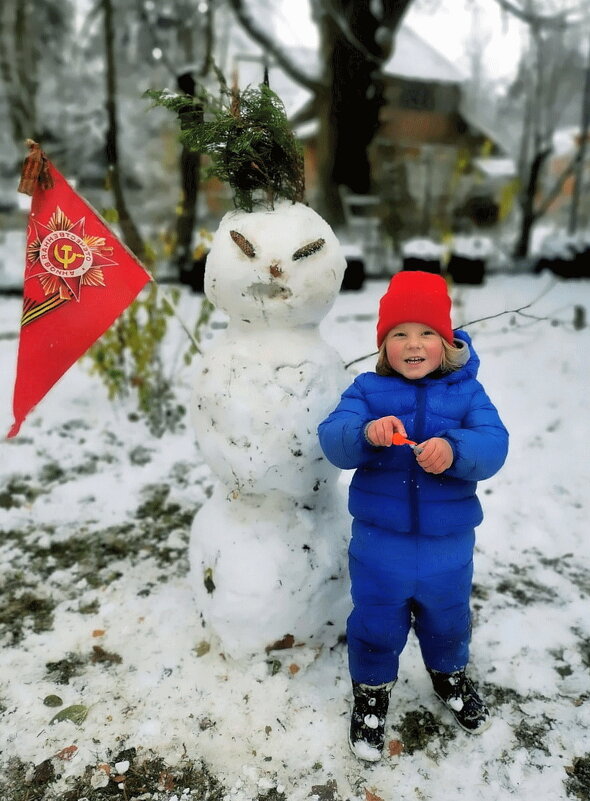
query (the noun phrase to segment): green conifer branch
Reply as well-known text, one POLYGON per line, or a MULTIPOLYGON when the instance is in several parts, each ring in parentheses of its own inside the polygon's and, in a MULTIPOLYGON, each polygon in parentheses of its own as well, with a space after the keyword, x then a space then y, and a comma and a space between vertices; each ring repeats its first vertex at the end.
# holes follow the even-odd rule
POLYGON ((222 76, 218 76, 221 88, 220 97, 216 98, 200 85, 196 95, 173 94, 167 91, 149 90, 146 94, 155 104, 176 112, 180 120, 180 140, 185 146, 210 158, 210 164, 206 169, 206 174, 229 184, 234 194, 234 206, 251 212, 257 202, 266 202, 272 209, 275 201, 282 198, 294 202, 303 201, 304 188, 303 152, 289 125, 282 101, 265 83, 256 88, 248 87, 242 91, 230 90, 222 76))

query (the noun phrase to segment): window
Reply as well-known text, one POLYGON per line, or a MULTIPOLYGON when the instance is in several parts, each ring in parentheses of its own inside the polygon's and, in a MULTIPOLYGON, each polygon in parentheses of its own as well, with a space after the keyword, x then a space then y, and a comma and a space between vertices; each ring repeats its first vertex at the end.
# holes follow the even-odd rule
POLYGON ((428 84, 420 82, 405 82, 401 89, 400 96, 400 107, 407 109, 427 111, 434 110, 434 90, 432 86, 428 84))

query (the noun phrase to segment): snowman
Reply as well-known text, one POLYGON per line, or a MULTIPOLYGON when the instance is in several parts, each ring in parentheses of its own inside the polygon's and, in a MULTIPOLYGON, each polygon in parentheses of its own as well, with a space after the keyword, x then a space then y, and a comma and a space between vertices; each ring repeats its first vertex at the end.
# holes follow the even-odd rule
POLYGON ((200 449, 217 479, 213 494, 195 516, 190 543, 191 574, 196 602, 206 624, 219 638, 224 652, 237 657, 264 651, 276 643, 334 644, 343 630, 349 604, 345 573, 347 519, 345 499, 337 482, 339 474, 324 458, 317 440, 316 427, 334 405, 347 381, 341 357, 320 336, 319 325, 338 294, 346 262, 333 231, 319 215, 303 204, 282 201, 272 210, 230 212, 224 217, 214 237, 207 261, 204 289, 209 300, 228 315, 228 327, 202 359, 191 403, 191 414, 200 449))
POLYGON ((231 185, 236 209, 224 216, 213 238, 206 263, 205 294, 228 318, 227 327, 202 356, 191 401, 191 416, 199 447, 215 478, 214 492, 194 517, 189 548, 192 586, 204 626, 217 637, 224 654, 239 658, 290 645, 332 646, 343 632, 350 605, 346 569, 347 506, 338 471, 324 457, 316 435, 317 424, 330 412, 348 381, 340 356, 322 338, 318 327, 339 293, 346 261, 330 225, 303 202, 303 154, 288 125, 282 102, 266 83, 256 89, 230 90, 221 75, 221 101, 201 88, 196 99, 164 91, 147 93, 156 103, 176 112, 181 120, 181 139, 188 148, 207 154, 211 160, 210 174, 231 185))

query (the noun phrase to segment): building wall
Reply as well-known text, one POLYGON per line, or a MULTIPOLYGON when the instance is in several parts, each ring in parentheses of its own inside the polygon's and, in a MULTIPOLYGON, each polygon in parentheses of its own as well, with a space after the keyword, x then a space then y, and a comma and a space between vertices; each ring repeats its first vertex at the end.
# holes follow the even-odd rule
POLYGON ((461 91, 458 85, 390 78, 386 87, 387 104, 382 108, 380 129, 371 149, 371 155, 376 192, 383 200, 383 223, 388 235, 397 240, 413 235, 433 235, 446 233, 454 227, 458 209, 469 194, 472 173, 471 162, 473 157, 480 154, 486 140, 485 135, 470 130, 459 113, 461 91))

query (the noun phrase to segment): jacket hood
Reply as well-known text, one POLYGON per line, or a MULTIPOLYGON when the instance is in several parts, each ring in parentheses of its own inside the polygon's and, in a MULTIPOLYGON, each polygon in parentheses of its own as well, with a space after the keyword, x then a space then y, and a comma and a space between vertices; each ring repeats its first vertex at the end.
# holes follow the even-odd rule
POLYGON ((467 378, 476 378, 480 364, 480 360, 473 347, 471 339, 468 333, 461 329, 456 329, 454 332, 455 344, 461 343, 463 347, 467 349, 467 359, 463 366, 459 369, 444 376, 446 380, 451 383, 467 378))

